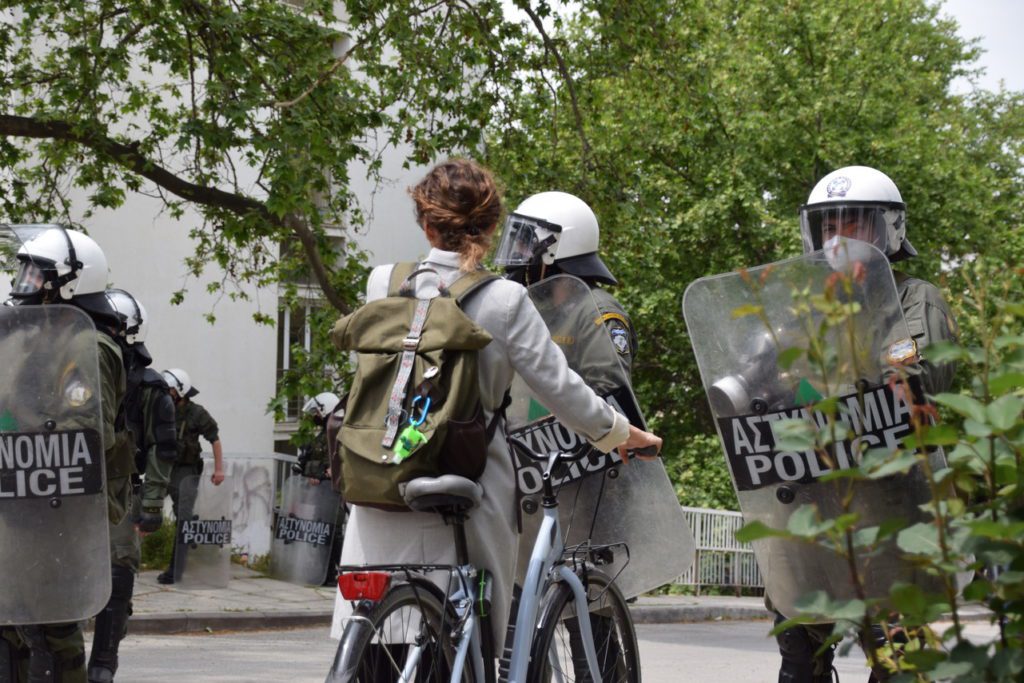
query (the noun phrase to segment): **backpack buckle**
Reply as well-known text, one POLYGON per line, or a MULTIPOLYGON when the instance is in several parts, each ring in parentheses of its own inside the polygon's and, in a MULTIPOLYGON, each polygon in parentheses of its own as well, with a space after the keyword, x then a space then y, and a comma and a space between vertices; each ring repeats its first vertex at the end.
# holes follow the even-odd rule
POLYGON ((415 351, 418 347, 420 339, 419 337, 405 337, 402 342, 403 350, 408 351, 415 351))

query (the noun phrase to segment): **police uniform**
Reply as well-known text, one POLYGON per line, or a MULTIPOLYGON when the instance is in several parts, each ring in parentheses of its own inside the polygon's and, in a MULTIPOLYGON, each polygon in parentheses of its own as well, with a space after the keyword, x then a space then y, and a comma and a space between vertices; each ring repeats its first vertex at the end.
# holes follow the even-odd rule
POLYGON ((172 499, 174 514, 177 519, 181 482, 185 477, 202 473, 201 447, 199 437, 203 437, 211 444, 219 440, 218 425, 203 406, 186 398, 175 406, 175 426, 177 445, 177 460, 172 470, 168 487, 172 499))
POLYGON ((130 345, 122 354, 127 360, 127 389, 118 420, 126 423, 131 455, 132 477, 130 512, 118 523, 110 526, 112 577, 111 597, 106 607, 96 618, 89 668, 89 677, 104 681, 96 672, 104 669, 112 675, 117 669, 118 645, 126 633, 135 576, 139 571, 141 560, 141 545, 135 525, 143 510, 160 512, 172 469, 177 454, 175 443, 174 406, 166 385, 159 373, 141 366, 142 357, 130 345), (137 473, 145 473, 145 482, 140 486, 137 473))
MULTIPOLYGON (((939 289, 930 283, 894 270, 893 273, 900 302, 909 332, 922 352, 920 362, 906 368, 907 374, 917 377, 928 395, 948 391, 952 385, 956 369, 955 363, 934 364, 927 359, 927 346, 938 341, 956 341, 958 336, 957 325, 939 289)), ((793 661, 808 662, 813 669, 813 681, 831 681, 831 657, 815 657, 814 653, 832 633, 835 624, 815 624, 792 627, 778 636, 780 649, 784 657, 789 656, 793 661)), ((785 618, 773 608, 770 598, 766 594, 765 601, 767 608, 776 613, 776 625, 785 618)))
MULTIPOLYGON (((115 341, 105 332, 97 332, 103 438, 105 446, 106 483, 109 523, 114 525, 122 521, 127 514, 130 491, 130 463, 125 463, 124 433, 115 428, 116 416, 125 392, 126 383, 121 351, 115 341)), ((0 635, 11 643, 18 669, 18 680, 25 680, 28 676, 29 655, 32 644, 29 640, 38 635, 43 640, 35 644, 37 648, 41 646, 50 651, 56 660, 57 674, 54 679, 66 683, 86 683, 84 635, 79 622, 60 624, 45 624, 36 626, 0 629, 0 635)))

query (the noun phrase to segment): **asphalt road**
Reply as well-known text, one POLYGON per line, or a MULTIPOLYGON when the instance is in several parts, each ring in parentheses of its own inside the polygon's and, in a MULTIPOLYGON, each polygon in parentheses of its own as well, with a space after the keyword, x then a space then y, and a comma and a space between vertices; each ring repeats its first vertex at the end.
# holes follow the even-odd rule
MULTIPOLYGON (((289 683, 322 682, 332 660, 336 641, 330 640, 325 629, 299 629, 293 630, 169 636, 129 636, 122 645, 120 669, 116 680, 120 683, 242 683, 289 683)), ((770 625, 768 621, 748 622, 726 621, 689 624, 639 625, 637 630, 640 641, 643 683, 748 683, 774 683, 777 679, 778 656, 774 641, 766 636, 770 625)), ((841 680, 855 683, 868 680, 861 651, 853 646, 848 656, 836 658, 841 680)), ((970 638, 988 638, 993 631, 987 624, 973 624, 968 627, 970 638)))

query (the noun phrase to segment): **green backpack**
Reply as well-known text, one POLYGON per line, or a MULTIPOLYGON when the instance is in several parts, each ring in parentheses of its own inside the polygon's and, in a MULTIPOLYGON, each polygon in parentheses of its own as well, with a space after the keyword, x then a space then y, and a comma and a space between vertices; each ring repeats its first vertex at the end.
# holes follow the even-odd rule
POLYGON ((486 450, 501 411, 497 411, 490 424, 486 424, 479 394, 477 352, 491 341, 491 336, 464 313, 460 306, 467 298, 497 276, 482 269, 463 274, 449 287, 439 286, 440 295, 429 299, 415 299, 411 282, 418 274, 435 271, 427 268, 416 270, 416 263, 398 263, 392 272, 388 297, 367 303, 336 323, 330 336, 337 349, 357 352, 358 362, 338 439, 342 496, 349 503, 393 510, 408 510, 399 491, 399 485, 417 477, 457 474, 476 481, 486 466, 486 450))

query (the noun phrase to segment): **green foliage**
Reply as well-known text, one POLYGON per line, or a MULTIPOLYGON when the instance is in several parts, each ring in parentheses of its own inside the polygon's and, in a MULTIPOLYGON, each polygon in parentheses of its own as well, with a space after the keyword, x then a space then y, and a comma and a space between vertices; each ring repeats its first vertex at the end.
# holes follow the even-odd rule
POLYGON ((155 569, 164 570, 168 568, 175 541, 176 525, 174 521, 165 518, 162 525, 158 530, 143 537, 141 541, 141 568, 145 570, 155 569))
POLYGON ((778 260, 800 252, 797 209, 823 174, 846 164, 877 166, 894 178, 908 206, 908 232, 922 256, 909 262, 915 275, 940 282, 943 257, 956 264, 967 253, 983 253, 1012 265, 1024 256, 1021 165, 1024 119, 1020 92, 952 94, 952 80, 971 73, 979 50, 961 39, 933 2, 918 0, 866 3, 849 0, 771 0, 749 3, 697 0, 667 3, 644 0, 588 0, 577 4, 577 13, 554 20, 550 33, 575 82, 571 92, 550 51, 530 42, 518 90, 488 129, 487 159, 508 184, 510 205, 539 190, 560 189, 578 194, 594 208, 601 225, 601 255, 621 283, 614 292, 636 323, 640 345, 633 371, 634 387, 653 428, 666 439, 666 460, 697 435, 715 432, 678 308, 685 286, 699 277, 778 260))
POLYGON ((695 435, 684 442, 682 448, 676 449, 669 443, 662 455, 669 477, 674 483, 681 504, 685 506, 733 510, 737 509, 737 500, 717 436, 695 435))

